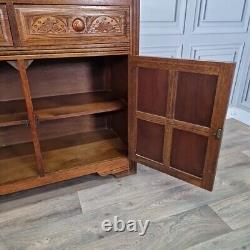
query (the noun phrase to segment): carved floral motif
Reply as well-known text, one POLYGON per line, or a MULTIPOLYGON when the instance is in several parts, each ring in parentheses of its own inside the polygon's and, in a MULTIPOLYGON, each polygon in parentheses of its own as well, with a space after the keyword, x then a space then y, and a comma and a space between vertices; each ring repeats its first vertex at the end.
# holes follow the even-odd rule
POLYGON ((121 23, 122 18, 120 17, 114 18, 116 17, 104 16, 100 16, 93 19, 90 24, 89 27, 88 33, 121 33, 122 31, 121 23))
MULTIPOLYGON (((71 21, 67 17, 43 15, 44 16, 34 16, 30 17, 30 33, 34 35, 47 34, 63 34, 72 32, 68 25, 71 21)), ((121 16, 111 17, 113 16, 89 16, 87 17, 81 17, 86 23, 86 30, 83 32, 86 34, 94 34, 123 33, 122 24, 123 17, 121 16)))
POLYGON ((33 18, 31 26, 31 32, 34 34, 57 34, 66 33, 67 31, 67 24, 66 20, 63 20, 63 18, 52 16, 38 16, 40 17, 33 18))

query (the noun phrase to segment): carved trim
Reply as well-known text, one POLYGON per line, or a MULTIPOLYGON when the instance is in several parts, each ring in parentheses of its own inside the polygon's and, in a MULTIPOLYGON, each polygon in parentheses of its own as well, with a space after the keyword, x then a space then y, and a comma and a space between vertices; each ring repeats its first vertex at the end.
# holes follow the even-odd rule
POLYGON ((1 19, 0 22, 0 41, 5 41, 3 33, 1 19))
POLYGON ((0 7, 0 41, 5 41, 5 39, 3 31, 3 27, 1 26, 3 26, 3 22, 4 18, 3 17, 2 9, 0 7))
POLYGON ((32 16, 30 19, 30 33, 33 34, 63 34, 67 33, 68 29, 67 21, 66 18, 55 16, 44 15, 42 16, 32 16))
POLYGON ((19 28, 21 44, 24 45, 48 45, 71 44, 90 44, 94 41, 96 43, 102 42, 100 43, 110 42, 110 37, 112 37, 112 42, 124 42, 128 43, 130 38, 130 14, 129 7, 123 6, 106 6, 102 7, 94 6, 81 6, 77 7, 71 6, 71 8, 46 7, 39 5, 30 7, 17 5, 15 8, 17 20, 19 28), (77 27, 75 21, 80 19, 83 23, 77 23, 83 27, 77 27))
MULTIPOLYGON (((70 22, 67 17, 57 16, 44 15, 40 16, 29 16, 28 21, 30 28, 30 35, 51 34, 65 34, 70 32, 69 23, 70 22)), ((87 16, 82 19, 87 21, 87 29, 81 33, 90 34, 119 34, 123 33, 123 16, 115 16, 117 17, 111 16, 102 15, 100 16, 87 16)))
POLYGON ((12 45, 12 41, 9 27, 7 14, 6 11, 6 7, 0 4, 0 46, 4 45, 8 45, 6 46, 12 45))

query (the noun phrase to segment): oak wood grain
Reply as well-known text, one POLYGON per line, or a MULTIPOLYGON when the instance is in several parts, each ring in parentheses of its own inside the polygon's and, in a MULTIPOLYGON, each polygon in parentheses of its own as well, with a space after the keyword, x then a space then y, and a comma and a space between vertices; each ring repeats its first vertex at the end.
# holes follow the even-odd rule
POLYGON ((3 47, 7 46, 11 46, 12 44, 12 36, 11 36, 9 23, 6 6, 0 2, 0 48, 3 47))
POLYGON ((109 42, 110 43, 125 42, 129 43, 130 27, 129 20, 130 22, 130 15, 128 7, 118 5, 113 7, 109 6, 69 6, 65 7, 62 5, 57 6, 49 5, 15 5, 16 15, 21 39, 21 44, 25 46, 34 45, 77 44, 105 43, 109 42), (81 20, 81 21, 84 26, 81 31, 74 30, 74 21, 77 19, 81 20))
POLYGON ((131 140, 129 154, 130 158, 144 164, 208 190, 212 191, 214 182, 219 151, 222 137, 217 134, 220 129, 223 131, 226 112, 232 84, 232 78, 235 65, 231 64, 189 60, 170 59, 136 56, 129 57, 129 70, 130 74, 129 81, 129 108, 131 109, 129 117, 131 140), (151 123, 151 130, 158 125, 158 131, 164 138, 164 144, 159 138, 158 134, 154 131, 154 138, 152 138, 152 132, 148 132, 151 143, 145 140, 142 144, 142 134, 146 137, 145 129, 149 130, 151 123), (157 82, 155 90, 150 89, 150 85, 153 79, 157 82), (162 155, 156 158, 152 153, 154 150, 162 155), (149 91, 153 96, 157 96, 157 100, 152 101, 153 97, 150 96, 149 91), (165 133, 161 132, 164 125, 165 133), (145 100, 149 100, 149 105, 145 100), (144 126, 141 125, 144 120, 144 126), (144 149, 147 144, 147 150, 144 149))

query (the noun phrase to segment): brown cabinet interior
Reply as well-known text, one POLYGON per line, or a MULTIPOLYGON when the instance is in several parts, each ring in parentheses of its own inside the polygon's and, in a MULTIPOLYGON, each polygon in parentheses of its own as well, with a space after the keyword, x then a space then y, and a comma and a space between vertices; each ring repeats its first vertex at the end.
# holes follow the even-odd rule
MULTIPOLYGON (((127 122, 128 100, 127 93, 128 79, 127 75, 128 69, 128 56, 123 56, 90 57, 78 58, 48 59, 33 60, 27 63, 25 68, 33 109, 34 118, 42 156, 41 162, 44 173, 37 170, 28 115, 22 91, 16 61, 0 62, 0 93, 0 134, 0 185, 23 180, 32 177, 37 177, 41 174, 45 175, 79 167, 84 168, 98 163, 105 162, 111 164, 121 159, 124 163, 123 169, 128 171, 128 141, 127 136, 128 126, 127 122), (5 169, 6 165, 11 166, 5 169)), ((105 174, 105 170, 100 169, 98 174, 105 174)), ((93 168, 92 172, 97 171, 93 168)))
POLYGON ((95 173, 104 176, 112 174, 118 177, 136 173, 136 164, 140 163, 205 189, 212 190, 215 176, 224 123, 233 75, 234 65, 230 64, 144 57, 139 56, 139 0, 70 0, 50 1, 14 0, 0 3, 0 195, 2 195, 95 173))

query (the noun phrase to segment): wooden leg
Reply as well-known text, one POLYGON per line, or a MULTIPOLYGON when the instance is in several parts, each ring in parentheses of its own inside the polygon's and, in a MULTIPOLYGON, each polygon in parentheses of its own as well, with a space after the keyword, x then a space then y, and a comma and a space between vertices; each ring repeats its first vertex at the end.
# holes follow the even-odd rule
POLYGON ((133 175, 137 173, 137 163, 133 161, 129 161, 129 169, 125 171, 113 174, 116 178, 120 178, 125 177, 131 175, 133 175))
POLYGON ((127 176, 132 175, 137 173, 137 163, 133 161, 128 161, 127 159, 121 161, 121 164, 118 163, 112 164, 111 163, 107 169, 102 168, 97 171, 97 173, 101 176, 105 176, 112 175, 118 178, 121 178, 127 176))

